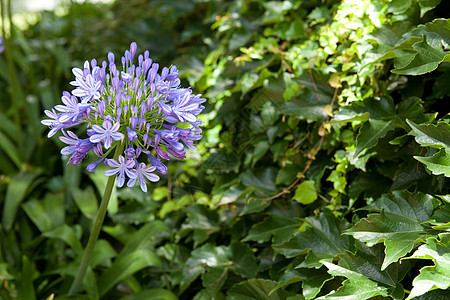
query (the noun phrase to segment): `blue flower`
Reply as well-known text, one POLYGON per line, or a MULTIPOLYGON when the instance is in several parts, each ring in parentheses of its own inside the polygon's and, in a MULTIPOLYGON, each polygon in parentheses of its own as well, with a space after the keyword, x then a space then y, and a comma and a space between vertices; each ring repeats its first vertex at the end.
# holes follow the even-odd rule
POLYGON ((59 137, 61 141, 69 145, 61 149, 61 154, 66 155, 73 154, 69 159, 68 163, 77 164, 81 161, 92 148, 94 143, 91 143, 89 139, 79 139, 72 131, 67 131, 67 133, 63 132, 64 136, 59 137))
POLYGON ((63 135, 60 139, 68 145, 60 152, 64 155, 71 155, 68 163, 79 164, 91 149, 99 159, 87 166, 86 170, 92 172, 103 162, 112 169, 105 171, 106 176, 118 175, 117 185, 123 187, 126 175, 129 179, 128 185, 133 186, 137 181, 143 191, 147 191, 147 181, 155 182, 160 178, 151 172, 156 171, 162 174, 167 174, 167 168, 161 160, 169 160, 173 157, 180 159, 185 159, 187 149, 195 150, 194 142, 201 138, 199 126, 203 123, 198 117, 204 108, 202 104, 207 100, 196 94, 190 88, 181 88, 178 69, 174 66, 162 68, 149 57, 149 51, 136 55, 137 45, 133 42, 116 65, 115 55, 111 52, 107 54, 107 60, 97 64, 97 60, 85 61, 82 68, 72 68, 75 79, 69 83, 75 88, 70 92, 63 92, 61 99, 62 103, 44 112, 49 118, 40 122, 50 128, 48 138, 61 131, 63 135), (65 130, 84 123, 86 127, 86 138, 78 138, 73 132, 65 130), (126 149, 121 153, 117 153, 118 161, 110 158, 113 149, 126 149), (137 64, 132 63, 137 55, 137 64), (141 152, 148 155, 140 156, 141 152))
POLYGON ((108 170, 103 173, 106 176, 112 176, 118 174, 117 185, 117 186, 122 187, 125 181, 125 173, 130 179, 136 178, 136 174, 133 170, 134 165, 135 167, 135 162, 132 160, 127 160, 121 155, 120 154, 118 158, 119 162, 113 159, 108 159, 107 161, 107 165, 113 169, 108 170))
POLYGON ((125 137, 122 133, 118 132, 120 125, 121 124, 117 122, 113 125, 108 121, 104 121, 101 127, 97 125, 93 125, 92 128, 95 132, 96 134, 93 135, 89 138, 92 143, 97 143, 101 141, 103 142, 105 149, 109 149, 112 143, 112 140, 118 141, 125 137))
POLYGON ((3 37, 0 36, 0 52, 1 54, 4 50, 3 41, 3 37))
POLYGON ((146 177, 149 181, 153 182, 157 182, 160 178, 156 175, 152 173, 151 172, 155 171, 156 167, 154 166, 149 167, 144 163, 140 163, 136 168, 135 173, 136 177, 132 178, 128 181, 127 186, 131 187, 135 185, 137 179, 143 192, 147 192, 146 177))

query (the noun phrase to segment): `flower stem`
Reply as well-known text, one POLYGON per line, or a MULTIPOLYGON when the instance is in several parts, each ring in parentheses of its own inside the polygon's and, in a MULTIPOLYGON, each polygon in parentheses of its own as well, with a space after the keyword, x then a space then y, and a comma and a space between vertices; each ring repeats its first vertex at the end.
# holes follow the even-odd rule
MULTIPOLYGON (((94 226, 93 227, 79 267, 75 278, 72 284, 68 293, 69 297, 70 296, 76 295, 83 280, 89 264, 93 251, 94 247, 99 235, 106 213, 111 194, 113 189, 116 176, 110 176, 108 179, 103 197, 98 211, 94 226)), ((115 151, 114 159, 117 160, 119 155, 123 152, 125 142, 120 142, 115 151)))

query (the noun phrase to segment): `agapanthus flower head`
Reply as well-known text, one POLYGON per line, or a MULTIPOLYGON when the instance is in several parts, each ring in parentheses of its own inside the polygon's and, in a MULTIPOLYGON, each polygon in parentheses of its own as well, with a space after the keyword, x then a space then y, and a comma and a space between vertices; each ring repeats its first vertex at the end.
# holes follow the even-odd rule
POLYGON ((68 162, 75 165, 81 162, 91 150, 99 159, 87 166, 87 171, 92 172, 103 162, 109 169, 103 173, 107 176, 117 176, 117 186, 122 187, 127 179, 127 186, 134 186, 137 182, 143 191, 147 191, 147 181, 156 182, 160 178, 151 172, 167 173, 167 168, 160 160, 170 160, 171 156, 181 159, 185 158, 187 148, 195 150, 194 142, 201 138, 201 121, 198 116, 204 108, 203 104, 206 100, 199 95, 195 95, 190 88, 181 88, 176 66, 160 68, 159 64, 151 60, 148 50, 139 55, 135 64, 137 45, 133 42, 121 58, 117 60, 112 52, 107 54, 107 60, 98 65, 95 59, 85 62, 83 68, 72 68, 75 79, 70 84, 75 88, 70 92, 64 91, 61 98, 62 104, 44 112, 50 118, 40 122, 50 128, 48 138, 61 131, 60 140, 68 145, 61 150, 62 155, 71 155, 68 162), (72 131, 66 130, 82 124, 85 131, 84 137, 79 137, 72 131))

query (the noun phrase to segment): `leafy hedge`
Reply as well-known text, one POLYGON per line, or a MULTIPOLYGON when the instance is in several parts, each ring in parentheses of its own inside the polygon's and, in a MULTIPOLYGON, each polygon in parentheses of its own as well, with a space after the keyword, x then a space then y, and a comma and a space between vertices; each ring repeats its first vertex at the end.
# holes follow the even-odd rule
POLYGON ((186 162, 171 162, 168 175, 146 194, 137 189, 118 189, 113 195, 106 222, 85 280, 85 294, 77 299, 338 299, 390 298, 395 299, 446 299, 450 290, 450 199, 449 192, 450 160, 449 91, 450 69, 450 27, 448 2, 439 0, 213 1, 118 1, 110 7, 98 4, 73 4, 62 18, 48 12, 25 32, 14 30, 14 38, 0 57, 1 94, 0 151, 0 200, 2 204, 0 274, 0 297, 26 299, 65 298, 81 257, 97 207, 96 196, 101 195, 106 182, 102 175, 85 173, 82 168, 67 166, 59 158, 59 146, 44 138, 44 128, 38 125, 42 108, 53 107, 73 65, 92 57, 103 58, 109 49, 118 53, 132 39, 145 48, 154 49, 154 56, 164 64, 175 63, 195 90, 207 98, 204 139, 186 162))

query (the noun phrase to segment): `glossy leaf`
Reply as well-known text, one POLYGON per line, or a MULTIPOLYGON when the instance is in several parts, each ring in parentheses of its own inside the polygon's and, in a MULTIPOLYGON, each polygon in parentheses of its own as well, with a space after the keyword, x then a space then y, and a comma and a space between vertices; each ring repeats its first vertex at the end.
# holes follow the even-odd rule
POLYGON ((274 300, 279 300, 286 299, 288 294, 281 290, 277 290, 270 294, 269 294, 276 285, 273 281, 264 279, 251 279, 234 285, 229 291, 229 295, 231 295, 231 299, 237 299, 235 300, 245 299, 249 299, 274 300))
POLYGON ((317 198, 317 194, 315 186, 315 182, 311 180, 303 181, 303 182, 297 186, 293 199, 300 203, 305 205, 313 203, 317 198))
POLYGON ((450 177, 450 147, 447 151, 447 149, 442 149, 431 157, 428 157, 414 156, 415 160, 416 159, 422 163, 435 175, 440 175, 442 174, 447 177, 450 177))
POLYGON ((203 273, 206 267, 224 268, 231 265, 231 254, 230 250, 226 247, 222 246, 217 246, 210 244, 205 244, 205 245, 192 251, 191 257, 186 261, 186 265, 183 269, 183 278, 181 284, 181 289, 184 289, 201 274, 203 273))
POLYGON ((418 125, 411 121, 407 120, 408 124, 412 127, 416 142, 425 147, 429 146, 440 149, 445 148, 450 149, 450 125, 444 122, 440 122, 436 125, 426 125, 422 124, 418 125))
POLYGON ((254 225, 250 230, 248 234, 243 241, 256 241, 260 243, 269 241, 272 238, 274 245, 280 245, 283 243, 288 241, 292 236, 299 228, 302 222, 297 219, 279 215, 273 214, 261 222, 254 225))
POLYGON ((297 282, 302 282, 302 293, 306 300, 312 299, 317 296, 320 291, 322 287, 325 283, 333 278, 332 276, 324 272, 323 269, 315 270, 317 269, 298 269, 288 268, 279 281, 277 285, 271 292, 297 282))
POLYGON ((342 276, 347 278, 339 289, 330 293, 324 296, 317 299, 342 299, 359 300, 368 299, 378 295, 386 297, 388 295, 386 287, 379 286, 377 283, 369 279, 363 275, 359 273, 355 272, 331 263, 323 260, 323 264, 329 269, 329 273, 334 276, 342 276))
POLYGON ((308 253, 305 260, 296 267, 311 267, 318 268, 322 266, 321 259, 328 259, 330 260, 338 254, 344 251, 352 248, 351 244, 353 239, 350 236, 342 235, 343 231, 347 229, 349 225, 348 223, 335 217, 332 213, 326 211, 317 217, 311 217, 305 218, 305 221, 310 224, 305 231, 300 232, 296 232, 291 240, 281 245, 273 247, 279 252, 287 257, 294 257, 302 253, 308 253))
POLYGON ((421 259, 430 259, 434 261, 434 266, 427 266, 422 268, 419 275, 413 280, 413 287, 410 294, 407 299, 411 299, 417 296, 422 295, 431 290, 438 289, 447 290, 450 286, 450 236, 448 233, 440 234, 439 240, 434 237, 431 237, 427 239, 425 244, 421 245, 413 254, 410 258, 421 259))
POLYGON ((362 219, 353 227, 347 230, 345 234, 351 235, 361 241, 366 242, 369 247, 381 242, 384 242, 386 256, 384 259, 381 270, 386 269, 389 265, 410 252, 415 244, 426 239, 427 235, 425 228, 421 223, 428 221, 431 217, 434 208, 437 204, 437 200, 430 196, 418 193, 414 194, 402 191, 398 191, 391 194, 385 195, 367 207, 369 209, 381 210, 381 213, 369 214, 367 218, 362 219))

